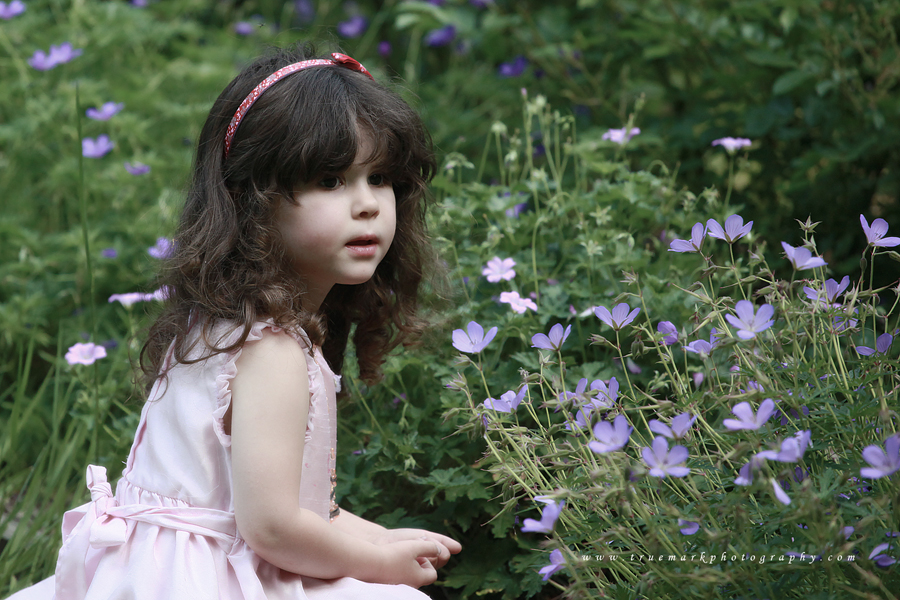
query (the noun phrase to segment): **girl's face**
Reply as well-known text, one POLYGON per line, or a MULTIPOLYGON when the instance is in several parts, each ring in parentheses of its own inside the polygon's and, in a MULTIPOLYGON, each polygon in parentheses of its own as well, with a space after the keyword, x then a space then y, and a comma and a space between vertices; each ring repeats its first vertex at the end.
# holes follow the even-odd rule
POLYGON ((354 162, 345 172, 321 177, 302 186, 295 194, 293 203, 285 201, 280 204, 276 212, 276 226, 282 237, 290 264, 307 285, 309 294, 304 298, 310 311, 316 311, 334 284, 352 285, 364 283, 370 279, 392 243, 396 225, 395 198, 391 181, 369 164, 363 163, 371 153, 373 146, 369 133, 361 132, 358 152, 354 162))

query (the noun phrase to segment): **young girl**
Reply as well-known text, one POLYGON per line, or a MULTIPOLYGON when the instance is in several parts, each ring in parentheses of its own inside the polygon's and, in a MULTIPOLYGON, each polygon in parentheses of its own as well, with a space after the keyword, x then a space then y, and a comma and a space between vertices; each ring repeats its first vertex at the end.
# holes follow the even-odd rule
POLYGON ((462 547, 446 536, 418 529, 389 530, 340 509, 335 503, 335 399, 343 357, 351 331, 362 380, 375 382, 385 353, 418 332, 417 292, 429 258, 423 211, 425 187, 435 168, 429 138, 416 114, 396 95, 377 83, 361 64, 339 53, 313 59, 309 48, 261 58, 236 77, 216 100, 201 133, 189 193, 175 241, 175 251, 164 278, 170 296, 141 354, 150 390, 124 471, 113 496, 104 468, 90 465, 86 474, 92 502, 66 513, 56 574, 12 598, 191 600, 254 599, 425 599, 415 588, 436 581, 436 570, 462 547))

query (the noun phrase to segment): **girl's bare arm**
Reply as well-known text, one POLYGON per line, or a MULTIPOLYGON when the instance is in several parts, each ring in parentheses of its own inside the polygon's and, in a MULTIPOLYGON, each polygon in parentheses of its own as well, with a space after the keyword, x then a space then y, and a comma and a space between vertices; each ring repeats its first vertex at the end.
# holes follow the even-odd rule
POLYGON ((365 581, 381 583, 402 583, 417 587, 434 582, 436 576, 431 560, 437 559, 440 543, 426 539, 404 540, 378 545, 351 535, 327 522, 314 513, 298 506, 304 438, 309 407, 308 372, 304 350, 286 333, 273 334, 267 331, 259 341, 246 345, 236 363, 237 373, 232 382, 231 426, 235 516, 241 536, 260 557, 278 567, 292 572, 324 579, 348 576, 365 581))

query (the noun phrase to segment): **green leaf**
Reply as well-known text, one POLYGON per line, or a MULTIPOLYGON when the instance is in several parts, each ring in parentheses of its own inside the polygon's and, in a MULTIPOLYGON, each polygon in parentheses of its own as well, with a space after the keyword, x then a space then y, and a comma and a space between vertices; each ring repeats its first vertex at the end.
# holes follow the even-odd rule
POLYGON ((815 76, 813 73, 803 70, 795 70, 782 74, 774 83, 772 89, 772 94, 776 96, 782 95, 787 93, 804 84, 815 76))

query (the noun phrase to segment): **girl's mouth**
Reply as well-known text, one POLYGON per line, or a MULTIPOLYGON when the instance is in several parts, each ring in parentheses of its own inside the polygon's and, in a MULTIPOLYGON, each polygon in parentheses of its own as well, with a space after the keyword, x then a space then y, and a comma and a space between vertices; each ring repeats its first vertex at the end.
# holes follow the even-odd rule
POLYGON ((365 257, 373 256, 376 254, 378 246, 378 239, 373 236, 367 236, 354 239, 348 242, 345 246, 355 255, 365 257))

